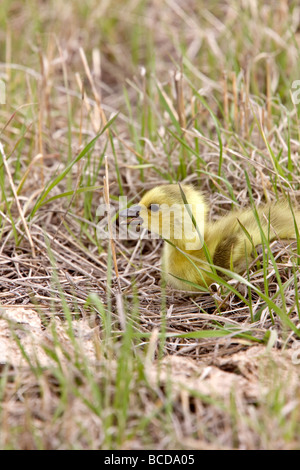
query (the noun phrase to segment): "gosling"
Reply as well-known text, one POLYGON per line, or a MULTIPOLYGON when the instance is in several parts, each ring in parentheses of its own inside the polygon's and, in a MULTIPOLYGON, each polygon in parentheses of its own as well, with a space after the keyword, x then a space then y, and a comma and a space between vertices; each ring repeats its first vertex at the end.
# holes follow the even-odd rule
MULTIPOLYGON (((202 193, 190 185, 169 184, 156 187, 147 192, 138 204, 120 213, 121 217, 126 215, 128 224, 133 223, 149 230, 165 239, 162 260, 162 267, 169 285, 179 290, 197 290, 197 286, 207 287, 214 281, 210 275, 213 271, 210 262, 214 265, 215 269, 220 268, 242 274, 254 258, 255 248, 262 243, 262 232, 267 240, 271 241, 275 239, 293 239, 297 238, 294 218, 298 227, 300 227, 300 211, 294 211, 294 217, 286 201, 273 204, 267 204, 256 209, 260 224, 260 228, 252 209, 232 211, 216 222, 207 221, 208 206, 202 193)), ((222 275, 222 271, 217 271, 218 275, 222 275)))

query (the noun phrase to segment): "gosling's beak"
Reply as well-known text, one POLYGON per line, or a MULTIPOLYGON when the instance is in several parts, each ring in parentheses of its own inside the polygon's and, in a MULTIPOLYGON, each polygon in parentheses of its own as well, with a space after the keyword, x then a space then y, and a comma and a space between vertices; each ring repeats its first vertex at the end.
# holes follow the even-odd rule
POLYGON ((126 221, 122 221, 121 224, 125 224, 130 225, 128 224, 140 225, 143 223, 143 219, 139 215, 141 210, 141 206, 137 205, 121 211, 119 213, 119 217, 124 218, 122 217, 126 217, 128 219, 126 221))

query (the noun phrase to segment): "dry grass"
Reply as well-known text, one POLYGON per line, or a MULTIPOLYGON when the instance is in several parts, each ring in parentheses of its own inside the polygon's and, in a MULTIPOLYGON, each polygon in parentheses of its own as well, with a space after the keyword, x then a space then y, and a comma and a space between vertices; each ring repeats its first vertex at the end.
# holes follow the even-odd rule
POLYGON ((300 419, 299 352, 298 243, 285 241, 275 242, 260 253, 259 258, 242 280, 213 284, 208 292, 192 294, 173 291, 160 282, 160 241, 145 239, 137 241, 116 239, 112 243, 97 236, 97 206, 108 197, 111 206, 118 209, 118 195, 124 195, 136 202, 144 190, 166 181, 192 182, 204 191, 210 203, 212 220, 230 209, 288 197, 298 205, 300 188, 298 110, 291 101, 291 82, 298 78, 299 42, 299 11, 296 2, 281 2, 279 6, 255 1, 239 2, 155 1, 95 2, 29 2, 25 8, 22 2, 5 0, 0 7, 0 76, 6 83, 6 105, 0 105, 1 128, 0 199, 1 228, 0 267, 0 398, 0 447, 22 449, 94 448, 99 449, 230 449, 299 449, 300 419))

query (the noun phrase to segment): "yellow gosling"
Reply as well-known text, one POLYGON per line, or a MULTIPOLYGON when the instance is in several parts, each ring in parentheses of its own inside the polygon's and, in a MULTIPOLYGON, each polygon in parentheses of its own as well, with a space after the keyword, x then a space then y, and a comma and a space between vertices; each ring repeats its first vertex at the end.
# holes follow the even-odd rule
MULTIPOLYGON (((262 243, 261 229, 269 242, 275 239, 296 239, 294 220, 290 208, 286 202, 265 205, 256 209, 260 222, 261 230, 251 209, 232 211, 217 221, 212 223, 207 221, 208 208, 203 194, 190 185, 181 186, 188 204, 189 210, 184 203, 183 197, 178 184, 170 184, 156 187, 147 192, 138 204, 123 212, 128 218, 128 223, 135 223, 159 235, 172 243, 165 242, 162 257, 162 268, 170 285, 178 289, 187 290, 198 290, 190 285, 178 279, 183 279, 200 286, 208 286, 212 281, 209 275, 211 271, 207 256, 207 250, 213 264, 222 268, 231 269, 238 273, 243 273, 253 258, 254 248, 262 243), (187 257, 191 258, 200 270, 200 274, 187 257), (195 230, 195 225, 192 221, 191 213, 199 230, 195 230)), ((297 225, 300 229, 300 212, 295 210, 294 214, 297 225)), ((218 270, 219 275, 223 274, 218 270)))

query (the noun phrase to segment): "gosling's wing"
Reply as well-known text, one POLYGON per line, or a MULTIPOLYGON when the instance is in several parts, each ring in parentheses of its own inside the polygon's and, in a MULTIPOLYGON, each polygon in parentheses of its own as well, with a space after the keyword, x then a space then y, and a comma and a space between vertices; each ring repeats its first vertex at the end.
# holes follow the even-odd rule
POLYGON ((271 241, 275 239, 291 239, 296 238, 296 234, 294 218, 299 229, 300 229, 300 211, 294 211, 294 217, 288 204, 286 203, 279 203, 277 204, 269 204, 257 209, 257 214, 259 218, 259 224, 254 213, 251 209, 231 213, 210 226, 209 232, 209 236, 207 240, 212 254, 214 264, 227 269, 233 264, 234 270, 238 272, 242 272, 251 260, 253 252, 253 248, 262 243, 262 231, 266 239, 271 241))

